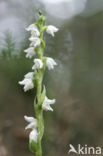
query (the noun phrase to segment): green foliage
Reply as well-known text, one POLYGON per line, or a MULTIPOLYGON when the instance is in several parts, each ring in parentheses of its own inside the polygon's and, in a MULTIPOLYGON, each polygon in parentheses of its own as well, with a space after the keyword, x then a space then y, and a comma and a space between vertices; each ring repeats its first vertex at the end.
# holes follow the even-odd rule
POLYGON ((4 35, 5 35, 4 38, 4 48, 3 48, 1 53, 2 53, 3 58, 5 58, 5 57, 10 59, 12 56, 14 52, 15 54, 15 42, 13 37, 11 33, 12 32, 6 31, 4 35))

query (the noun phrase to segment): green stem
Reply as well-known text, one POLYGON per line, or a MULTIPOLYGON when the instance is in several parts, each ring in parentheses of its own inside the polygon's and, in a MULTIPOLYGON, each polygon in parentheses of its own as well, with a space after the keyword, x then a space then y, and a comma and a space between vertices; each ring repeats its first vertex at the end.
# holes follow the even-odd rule
MULTIPOLYGON (((44 64, 43 69, 39 69, 38 72, 38 79, 36 80, 37 82, 37 97, 36 95, 37 99, 37 105, 36 103, 34 104, 35 112, 37 120, 38 130, 38 134, 37 147, 36 156, 42 156, 42 151, 41 142, 44 132, 44 125, 43 116, 43 112, 41 104, 41 100, 42 84, 43 77, 45 70, 45 66, 44 64)), ((38 58, 42 60, 43 58, 43 54, 45 46, 44 47, 41 45, 37 50, 38 58)), ((40 37, 41 41, 43 36, 43 32, 42 30, 40 37)), ((43 46, 44 44, 42 42, 43 46)), ((43 104, 43 101, 42 102, 43 104)))
POLYGON ((35 110, 37 121, 38 126, 38 130, 39 134, 38 134, 37 149, 37 153, 36 151, 37 156, 42 156, 42 152, 41 141, 43 136, 44 130, 44 126, 43 115, 43 111, 41 105, 41 99, 42 85, 42 81, 44 73, 44 70, 41 70, 41 68, 38 72, 39 78, 38 76, 37 83, 37 102, 35 110))
POLYGON ((38 141, 37 148, 38 146, 37 151, 37 156, 42 156, 42 152, 41 141, 43 136, 44 130, 43 116, 43 114, 42 110, 39 109, 37 112, 38 128, 39 133, 38 137, 38 141))
POLYGON ((38 136, 37 149, 37 153, 36 151, 37 156, 42 156, 42 152, 41 141, 43 134, 44 129, 43 118, 43 114, 42 109, 43 108, 39 107, 41 95, 42 85, 42 76, 40 72, 40 70, 38 74, 39 74, 39 79, 37 81, 37 98, 38 104, 35 105, 37 105, 37 109, 35 109, 37 121, 38 127, 38 132, 39 132, 38 136))

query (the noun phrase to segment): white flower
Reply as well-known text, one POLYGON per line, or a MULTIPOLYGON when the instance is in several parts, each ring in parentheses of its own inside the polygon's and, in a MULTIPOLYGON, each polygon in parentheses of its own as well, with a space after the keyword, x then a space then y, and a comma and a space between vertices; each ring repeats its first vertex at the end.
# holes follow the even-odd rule
POLYGON ((29 141, 31 142, 32 141, 37 142, 38 133, 36 129, 34 129, 30 132, 29 137, 29 141))
POLYGON ((46 63, 46 67, 47 66, 49 70, 54 69, 54 66, 58 64, 54 61, 55 60, 49 57, 47 57, 46 63))
POLYGON ((59 29, 54 26, 50 25, 49 25, 46 30, 46 32, 54 37, 54 33, 58 31, 59 29))
POLYGON ((43 68, 43 64, 42 60, 38 59, 34 59, 34 64, 32 68, 34 70, 35 69, 39 69, 43 68))
POLYGON ((31 47, 23 51, 26 53, 27 53, 26 56, 27 58, 31 58, 36 54, 34 50, 34 47, 31 47))
POLYGON ((40 33, 38 29, 36 28, 33 30, 31 30, 31 36, 35 37, 39 37, 40 35, 40 33))
POLYGON ((52 111, 53 111, 53 110, 50 105, 55 103, 56 100, 54 99, 52 100, 48 99, 45 95, 45 97, 44 101, 42 105, 42 109, 48 111, 46 110, 52 111))
POLYGON ((30 31, 34 29, 35 28, 35 24, 33 24, 29 25, 26 29, 28 31, 30 31))
POLYGON ((31 129, 29 128, 33 129, 37 128, 37 119, 36 119, 33 117, 29 117, 25 115, 24 118, 28 123, 29 121, 29 124, 24 128, 27 129, 31 129))
POLYGON ((21 81, 19 81, 20 86, 21 85, 24 85, 24 90, 25 92, 29 90, 34 88, 34 85, 32 79, 23 78, 25 79, 21 81))
POLYGON ((31 35, 35 37, 36 37, 40 36, 40 33, 38 29, 35 25, 36 24, 32 24, 27 28, 26 29, 27 31, 31 31, 31 35))
POLYGON ((31 46, 37 47, 38 46, 42 43, 41 42, 40 38, 36 37, 30 37, 29 40, 32 41, 30 45, 31 46))
POLYGON ((30 72, 26 74, 23 76, 27 79, 32 79, 33 80, 34 79, 33 74, 33 72, 30 72))
POLYGON ((32 130, 29 135, 29 141, 31 142, 32 141, 37 142, 37 138, 38 134, 37 129, 37 119, 36 119, 33 117, 29 117, 25 115, 24 118, 29 124, 24 128, 27 129, 32 129, 32 130))

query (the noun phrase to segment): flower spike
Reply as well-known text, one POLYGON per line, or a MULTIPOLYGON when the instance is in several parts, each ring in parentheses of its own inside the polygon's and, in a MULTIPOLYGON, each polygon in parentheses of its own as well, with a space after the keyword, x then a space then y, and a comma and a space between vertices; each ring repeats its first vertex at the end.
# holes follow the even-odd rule
POLYGON ((53 111, 53 108, 50 106, 56 102, 56 100, 54 99, 48 99, 48 97, 46 95, 46 89, 44 85, 43 84, 43 79, 46 68, 46 67, 50 70, 54 69, 54 68, 57 64, 53 58, 49 57, 44 57, 45 44, 44 35, 45 30, 46 32, 54 37, 56 32, 59 30, 59 29, 52 25, 47 26, 46 24, 46 20, 45 16, 43 16, 42 12, 39 12, 39 17, 36 23, 29 25, 26 29, 30 34, 31 35, 29 38, 30 43, 29 47, 25 50, 24 51, 26 54, 26 58, 33 59, 34 65, 33 63, 32 70, 34 71, 28 73, 24 75, 24 79, 21 81, 19 81, 19 84, 24 86, 24 92, 34 88, 35 85, 36 91, 36 95, 34 100, 34 104, 35 114, 36 118, 27 116, 25 114, 24 118, 28 123, 26 127, 25 126, 25 130, 30 129, 31 129, 30 133, 29 134, 29 146, 30 150, 38 156, 42 156, 42 153, 41 142, 44 132, 43 111, 53 111))

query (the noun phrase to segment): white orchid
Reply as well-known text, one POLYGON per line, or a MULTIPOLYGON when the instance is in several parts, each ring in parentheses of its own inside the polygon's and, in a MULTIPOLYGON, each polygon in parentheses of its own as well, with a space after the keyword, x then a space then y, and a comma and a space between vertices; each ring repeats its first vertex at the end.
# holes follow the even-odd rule
POLYGON ((55 103, 56 100, 54 99, 52 100, 47 98, 47 97, 46 95, 44 101, 42 105, 42 109, 47 111, 50 110, 48 111, 53 111, 53 110, 50 105, 55 103))
POLYGON ((34 55, 35 57, 36 52, 34 51, 34 47, 31 47, 23 51, 26 53, 26 57, 31 59, 34 55))
POLYGON ((59 29, 52 25, 49 25, 46 30, 46 32, 54 37, 55 31, 56 33, 59 29))
POLYGON ((46 65, 47 66, 49 70, 54 69, 54 66, 58 64, 53 60, 55 59, 48 57, 47 56, 46 65))
POLYGON ((32 79, 29 79, 25 78, 21 81, 19 81, 20 86, 21 85, 24 85, 24 90, 25 92, 29 90, 34 88, 34 85, 32 79))
POLYGON ((31 42, 30 46, 34 46, 34 48, 35 48, 41 44, 41 42, 40 38, 36 37, 30 37, 29 39, 31 42))
POLYGON ((29 72, 23 76, 28 79, 32 79, 33 80, 34 79, 33 74, 33 72, 29 72))
POLYGON ((29 117, 25 115, 24 118, 29 124, 24 128, 27 129, 33 129, 37 128, 37 119, 36 119, 33 117, 29 117))
POLYGON ((18 82, 20 83, 18 84, 23 85, 24 89, 25 92, 33 88, 34 88, 34 84, 36 88, 36 92, 34 105, 36 118, 32 117, 29 117, 25 115, 24 118, 28 123, 25 129, 31 129, 31 131, 29 135, 29 145, 30 149, 34 154, 36 151, 36 154, 41 156, 42 154, 42 150, 41 143, 43 135, 44 130, 43 115, 43 111, 53 111, 53 108, 50 106, 55 103, 56 100, 54 99, 48 99, 48 97, 46 95, 46 89, 44 85, 43 84, 43 79, 46 68, 46 66, 49 70, 54 69, 54 66, 57 65, 57 64, 53 58, 49 57, 45 57, 44 53, 45 47, 44 35, 44 31, 46 31, 46 32, 54 37, 55 34, 59 29, 52 25, 47 26, 45 16, 43 16, 41 11, 39 11, 39 17, 36 23, 37 24, 32 24, 25 30, 30 31, 31 35, 29 39, 30 40, 30 44, 28 49, 24 50, 25 53, 27 58, 33 58, 36 53, 36 57, 33 61, 34 63, 32 67, 32 70, 34 70, 34 72, 28 72, 28 73, 24 75, 24 79, 21 81, 18 82))
POLYGON ((35 25, 36 24, 31 24, 31 26, 30 24, 28 28, 26 28, 27 31, 31 31, 31 35, 35 37, 39 37, 40 35, 40 33, 38 29, 35 25))
POLYGON ((35 37, 39 37, 40 35, 40 33, 36 27, 34 30, 31 30, 31 36, 35 37))
POLYGON ((33 141, 36 142, 37 142, 38 133, 37 129, 34 129, 30 132, 29 137, 29 142, 33 141))
POLYGON ((26 131, 28 129, 32 129, 32 130, 29 135, 29 141, 31 142, 32 141, 37 142, 37 138, 38 134, 37 129, 37 119, 36 119, 33 117, 29 117, 25 115, 24 118, 29 124, 25 127, 26 131))
POLYGON ((33 24, 29 25, 26 29, 28 31, 30 31, 34 29, 35 28, 35 24, 33 24))
POLYGON ((43 63, 41 59, 34 59, 34 64, 32 68, 34 70, 35 69, 39 69, 43 68, 43 63))

